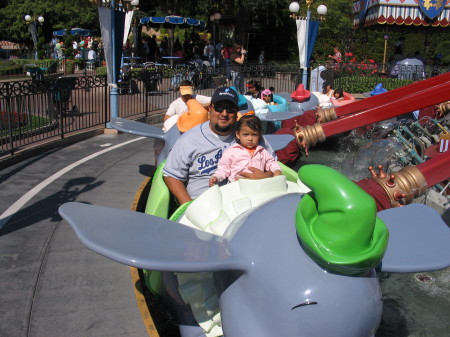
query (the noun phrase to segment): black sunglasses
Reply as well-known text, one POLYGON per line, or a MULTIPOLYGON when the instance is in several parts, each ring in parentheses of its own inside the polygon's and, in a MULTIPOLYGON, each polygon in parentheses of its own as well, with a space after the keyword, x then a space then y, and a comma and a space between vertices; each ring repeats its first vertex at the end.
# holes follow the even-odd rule
POLYGON ((219 113, 222 113, 225 109, 227 113, 234 113, 238 112, 238 107, 226 105, 227 106, 217 105, 213 105, 214 110, 219 113))

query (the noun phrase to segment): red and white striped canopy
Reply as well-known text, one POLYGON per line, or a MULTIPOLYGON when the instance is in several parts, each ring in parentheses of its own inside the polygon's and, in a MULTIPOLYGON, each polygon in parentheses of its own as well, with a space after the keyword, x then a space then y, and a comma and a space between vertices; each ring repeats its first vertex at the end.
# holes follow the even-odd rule
POLYGON ((0 49, 10 49, 8 50, 15 49, 19 49, 21 48, 20 44, 8 41, 3 41, 5 40, 1 41, 0 42, 0 49))
POLYGON ((437 17, 432 20, 428 19, 419 6, 419 0, 359 0, 353 2, 353 20, 354 28, 359 28, 366 27, 378 24, 403 25, 446 27, 450 25, 450 0, 441 0, 446 1, 445 8, 437 17), (365 16, 363 15, 365 6, 367 8, 365 16))

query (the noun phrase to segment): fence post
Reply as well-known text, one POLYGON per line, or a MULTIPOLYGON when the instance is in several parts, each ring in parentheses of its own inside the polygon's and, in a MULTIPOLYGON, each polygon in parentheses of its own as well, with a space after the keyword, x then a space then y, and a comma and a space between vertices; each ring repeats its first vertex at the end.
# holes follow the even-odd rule
POLYGON ((12 120, 11 116, 12 114, 11 104, 10 100, 12 99, 10 94, 11 92, 10 87, 11 83, 5 83, 6 91, 5 100, 6 98, 6 109, 5 114, 6 112, 7 117, 9 132, 9 141, 10 145, 11 155, 14 155, 14 147, 13 126, 12 120))
POLYGON ((144 69, 141 74, 143 74, 144 81, 144 85, 143 89, 145 96, 145 116, 147 119, 148 115, 148 105, 149 95, 148 91, 149 87, 146 87, 147 80, 149 80, 150 74, 146 69, 144 69))
POLYGON ((53 95, 56 106, 56 110, 58 118, 60 129, 60 135, 61 139, 64 139, 64 122, 63 109, 63 105, 61 99, 63 94, 62 91, 62 86, 61 81, 57 80, 56 80, 54 93, 53 91, 52 95, 53 95), (57 96, 55 95, 59 95, 59 97, 57 96))
POLYGON ((105 74, 105 87, 104 94, 105 92, 104 99, 104 108, 105 106, 104 113, 104 127, 106 128, 109 121, 107 116, 111 116, 110 112, 109 99, 109 88, 107 79, 105 74))

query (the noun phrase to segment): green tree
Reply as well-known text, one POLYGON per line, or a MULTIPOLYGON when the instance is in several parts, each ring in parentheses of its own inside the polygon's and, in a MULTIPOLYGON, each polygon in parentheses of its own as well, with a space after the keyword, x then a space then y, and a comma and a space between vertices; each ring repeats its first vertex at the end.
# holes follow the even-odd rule
POLYGON ((47 41, 51 39, 52 31, 69 27, 80 27, 90 29, 99 29, 98 17, 96 4, 88 0, 73 0, 69 1, 63 0, 9 0, 6 6, 0 9, 0 39, 6 39, 17 42, 25 42, 31 45, 32 41, 31 37, 24 19, 25 15, 37 16, 42 15, 45 20, 42 26, 43 36, 47 41))
MULTIPOLYGON (((66 34, 64 38, 64 49, 65 47, 64 54, 66 59, 74 59, 74 53, 73 46, 74 36, 70 34, 66 34)), ((71 28, 67 29, 70 30, 70 29, 71 28)))
POLYGON ((38 59, 43 59, 45 54, 45 50, 44 48, 45 44, 45 40, 43 36, 39 37, 37 45, 37 53, 38 59))
POLYGON ((450 63, 450 41, 443 41, 437 46, 436 51, 436 56, 439 61, 440 59, 441 64, 445 65, 449 65, 450 63))
MULTIPOLYGON (((261 50, 265 50, 267 60, 278 60, 298 63, 298 52, 295 21, 289 18, 290 13, 288 9, 289 2, 282 0, 171 0, 140 0, 139 16, 156 16, 177 15, 199 19, 207 22, 207 29, 212 32, 212 26, 208 17, 217 11, 223 15, 220 24, 224 30, 234 26, 233 34, 230 38, 233 42, 244 43, 249 50, 249 60, 255 59, 261 50)), ((329 8, 325 19, 321 24, 313 56, 318 61, 325 61, 336 45, 344 52, 352 52, 359 61, 371 58, 378 62, 383 62, 386 30, 389 37, 387 41, 387 61, 392 54, 394 43, 401 37, 405 38, 404 56, 413 55, 417 50, 430 61, 436 54, 436 48, 439 43, 450 39, 450 31, 446 28, 406 26, 384 25, 376 25, 366 28, 353 29, 352 6, 353 0, 315 0, 311 8, 312 16, 317 17, 316 8, 323 3, 329 8)), ((24 20, 26 13, 34 16, 43 15, 45 19, 42 29, 46 42, 51 39, 52 31, 69 27, 79 27, 96 30, 100 34, 96 0, 5 0, 0 3, 0 39, 7 39, 16 42, 25 42, 32 46, 31 37, 24 20)), ((306 1, 300 0, 300 16, 306 16, 306 1)), ((184 32, 176 36, 188 36, 191 34, 184 32)))

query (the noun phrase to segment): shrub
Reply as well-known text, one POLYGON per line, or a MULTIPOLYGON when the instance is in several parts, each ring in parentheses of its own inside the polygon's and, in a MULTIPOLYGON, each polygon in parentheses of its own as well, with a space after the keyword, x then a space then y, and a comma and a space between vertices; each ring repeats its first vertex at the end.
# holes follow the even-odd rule
POLYGON ((381 78, 377 76, 371 76, 352 75, 348 76, 344 76, 336 78, 334 82, 334 87, 338 88, 343 88, 344 91, 352 93, 358 93, 369 92, 373 90, 376 84, 383 83, 383 87, 388 90, 392 90, 400 87, 408 85, 414 82, 413 80, 404 80, 389 78, 381 78))
POLYGON ((75 61, 73 60, 67 59, 65 62, 65 67, 64 74, 74 74, 75 70, 75 61))
POLYGON ((13 113, 9 114, 5 111, 0 111, 0 129, 7 129, 10 122, 13 125, 26 125, 28 122, 28 115, 25 113, 11 112, 13 113))
POLYGON ((23 66, 20 64, 15 64, 15 62, 13 61, 2 61, 4 62, 0 62, 0 75, 5 76, 16 74, 19 74, 23 72, 23 66))
POLYGON ((443 41, 445 42, 441 42, 436 48, 435 53, 437 58, 440 59, 442 65, 449 65, 450 63, 450 41, 443 41))
POLYGON ((102 66, 101 67, 97 67, 96 70, 96 75, 101 76, 107 75, 107 68, 102 66))
POLYGON ((44 55, 45 55, 45 51, 44 47, 45 43, 45 38, 42 36, 40 36, 37 45, 37 55, 38 59, 43 59, 44 55))
MULTIPOLYGON (((73 45, 74 36, 69 33, 68 32, 65 36, 64 42, 65 50, 64 52, 66 59, 72 59, 74 58, 74 54, 73 45)), ((67 31, 70 32, 70 29, 67 31)))

